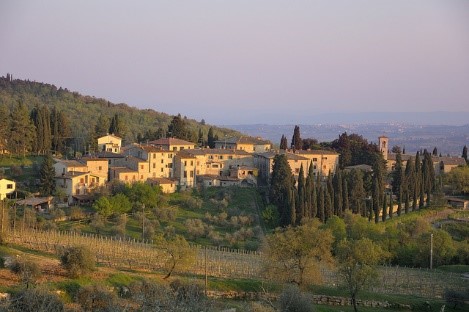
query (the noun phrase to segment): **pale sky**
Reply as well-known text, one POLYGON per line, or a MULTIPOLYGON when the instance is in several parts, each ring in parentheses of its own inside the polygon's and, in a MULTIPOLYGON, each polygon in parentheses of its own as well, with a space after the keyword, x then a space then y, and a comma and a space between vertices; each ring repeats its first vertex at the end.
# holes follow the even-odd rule
POLYGON ((170 114, 180 114, 214 124, 266 123, 271 124, 303 124, 317 114, 334 112, 447 111, 469 111, 469 1, 435 0, 292 0, 288 1, 266 0, 143 0, 139 1, 97 0, 44 0, 38 1, 0 0, 0 76, 11 72, 14 77, 50 83, 82 93, 141 108, 150 108, 170 114))

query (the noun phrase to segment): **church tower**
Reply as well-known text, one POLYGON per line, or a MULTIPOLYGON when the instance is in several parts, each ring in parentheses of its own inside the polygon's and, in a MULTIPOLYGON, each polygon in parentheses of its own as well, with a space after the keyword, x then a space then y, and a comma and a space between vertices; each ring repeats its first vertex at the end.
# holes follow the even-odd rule
POLYGON ((377 139, 379 139, 379 149, 382 154, 385 161, 389 160, 388 159, 388 144, 389 138, 385 136, 381 136, 377 139))

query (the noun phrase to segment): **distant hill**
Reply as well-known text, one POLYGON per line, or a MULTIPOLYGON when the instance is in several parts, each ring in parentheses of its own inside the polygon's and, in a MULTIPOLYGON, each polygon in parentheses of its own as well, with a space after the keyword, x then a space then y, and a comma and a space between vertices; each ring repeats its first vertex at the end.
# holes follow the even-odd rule
MULTIPOLYGON (((25 103, 30 110, 36 105, 46 105, 50 108, 54 106, 63 111, 70 120, 74 138, 75 137, 89 138, 90 130, 94 129, 98 119, 101 114, 110 119, 117 113, 124 122, 127 129, 124 139, 127 142, 136 142, 138 133, 142 135, 149 131, 155 132, 160 127, 166 130, 173 117, 163 112, 158 112, 151 109, 139 109, 122 103, 116 104, 101 98, 87 95, 82 95, 77 92, 69 91, 67 88, 57 87, 55 85, 33 81, 16 79, 12 80, 6 77, 0 77, 0 105, 6 105, 9 109, 20 102, 25 103)), ((182 112, 187 125, 188 129, 198 134, 200 128, 206 138, 208 130, 211 126, 206 124, 202 121, 186 118, 182 112)), ((230 136, 241 134, 231 129, 213 126, 214 134, 222 138, 225 134, 230 136)))
MULTIPOLYGON (((401 123, 364 123, 360 124, 300 124, 301 138, 314 138, 321 142, 330 142, 337 138, 343 132, 360 134, 369 141, 377 143, 378 136, 385 135, 389 137, 389 141, 390 147, 397 145, 406 148, 406 152, 413 153, 418 150, 425 149, 432 151, 435 146, 440 154, 444 155, 461 156, 463 147, 465 145, 469 146, 469 124, 463 125, 421 125, 401 123)), ((286 136, 290 145, 294 129, 294 125, 279 125, 253 124, 251 125, 230 125, 229 127, 252 136, 260 136, 265 138, 271 140, 273 144, 279 144, 282 134, 286 136)))

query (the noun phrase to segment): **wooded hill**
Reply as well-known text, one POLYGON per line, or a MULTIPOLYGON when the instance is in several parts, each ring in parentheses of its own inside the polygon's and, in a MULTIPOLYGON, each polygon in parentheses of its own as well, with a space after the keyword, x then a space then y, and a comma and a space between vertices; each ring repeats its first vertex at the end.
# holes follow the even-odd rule
MULTIPOLYGON (((95 136, 95 128, 110 128, 112 119, 118 116, 122 133, 120 133, 126 143, 155 139, 155 136, 166 136, 173 116, 150 109, 139 109, 123 103, 113 103, 104 99, 86 95, 50 84, 27 80, 13 79, 11 75, 7 73, 6 77, 0 77, 0 113, 9 115, 21 102, 30 113, 35 108, 46 106, 50 112, 57 110, 68 119, 71 138, 75 139, 74 146, 79 146, 79 149, 85 150, 95 136), (97 124, 104 122, 104 125, 97 124)), ((183 116, 187 134, 185 139, 201 144, 201 134, 205 145, 207 140, 208 131, 212 127, 214 137, 241 135, 239 132, 229 129, 206 125, 204 120, 198 121, 183 116)))

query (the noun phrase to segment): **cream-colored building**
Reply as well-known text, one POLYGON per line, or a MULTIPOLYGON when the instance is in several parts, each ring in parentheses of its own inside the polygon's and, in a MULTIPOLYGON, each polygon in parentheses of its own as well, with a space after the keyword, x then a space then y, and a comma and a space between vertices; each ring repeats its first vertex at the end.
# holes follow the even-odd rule
POLYGON ((112 134, 108 134, 108 135, 98 138, 98 151, 103 152, 101 151, 115 153, 120 153, 122 144, 122 139, 112 134))
MULTIPOLYGON (((434 168, 435 175, 439 175, 441 174, 450 172, 454 168, 461 166, 465 166, 466 164, 465 159, 461 157, 457 157, 445 156, 444 157, 432 156, 432 160, 434 168)), ((396 158, 397 154, 393 153, 388 153, 387 158, 386 167, 388 172, 394 171, 396 163, 396 158)), ((406 154, 402 154, 401 156, 403 169, 405 168, 409 160, 415 162, 415 155, 406 154)), ((420 155, 420 159, 423 160, 423 155, 420 155)))
POLYGON ((97 187, 105 185, 108 176, 107 171, 107 160, 86 158, 79 161, 75 160, 55 160, 56 162, 54 166, 56 176, 55 177, 56 186, 58 190, 63 192, 68 197, 68 203, 71 203, 77 200, 80 201, 84 199, 97 187))
POLYGON ((227 138, 223 140, 219 140, 215 142, 215 148, 222 149, 230 149, 241 150, 245 151, 249 153, 258 153, 270 151, 272 149, 272 145, 270 141, 261 139, 257 137, 241 136, 242 137, 233 137, 227 138))
POLYGON ((176 192, 178 186, 178 182, 176 179, 162 178, 152 178, 147 180, 147 184, 148 183, 153 186, 159 186, 161 189, 163 193, 172 193, 176 192))
POLYGON ((255 166, 259 171, 259 175, 265 182, 269 182, 272 174, 275 156, 279 154, 285 154, 289 165, 295 178, 297 179, 300 171, 301 166, 303 167, 304 175, 307 176, 311 163, 313 166, 313 171, 315 176, 327 177, 331 173, 333 174, 337 170, 339 161, 339 154, 331 151, 315 150, 310 150, 308 151, 297 151, 293 152, 289 151, 274 151, 263 153, 254 154, 254 162, 255 166))
POLYGON ((170 150, 163 149, 161 146, 145 145, 136 145, 131 147, 126 150, 126 156, 133 156, 137 158, 145 160, 147 162, 147 166, 145 167, 147 171, 146 178, 161 178, 159 177, 172 178, 173 176, 173 164, 174 158, 177 152, 170 150))
POLYGON ((0 200, 2 200, 6 198, 6 195, 13 193, 16 189, 16 185, 15 181, 10 180, 6 179, 2 178, 4 179, 0 179, 0 200))

